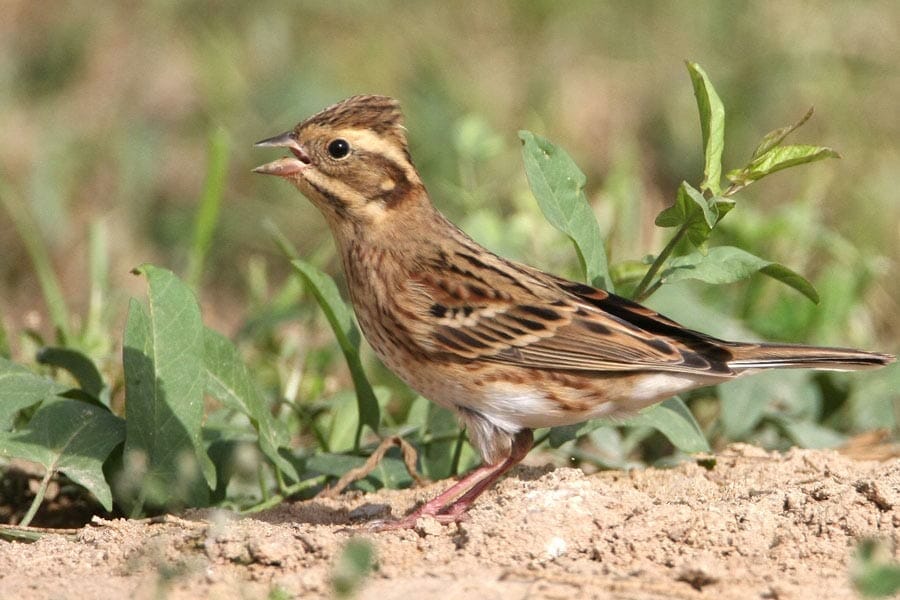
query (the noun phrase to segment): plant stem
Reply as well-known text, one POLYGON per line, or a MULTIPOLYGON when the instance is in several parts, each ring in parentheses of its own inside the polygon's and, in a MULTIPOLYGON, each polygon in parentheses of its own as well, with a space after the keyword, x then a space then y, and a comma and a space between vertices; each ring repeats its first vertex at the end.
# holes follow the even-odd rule
POLYGON ((28 209, 4 182, 0 180, 0 204, 8 214, 15 230, 19 233, 28 253, 54 326, 58 332, 60 345, 66 346, 71 339, 69 312, 61 288, 60 281, 53 268, 48 247, 42 236, 38 226, 28 209))
POLYGON ((453 476, 458 473, 463 443, 466 438, 465 430, 461 429, 457 437, 457 442, 455 446, 451 466, 451 470, 450 475, 453 476))
POLYGON ((533 443, 532 448, 535 448, 542 444, 548 440, 550 436, 550 432, 549 430, 536 439, 533 443))
POLYGON ((271 508, 279 504, 289 497, 300 492, 324 483, 327 478, 324 474, 316 477, 302 481, 286 488, 282 493, 273 495, 268 499, 241 511, 240 514, 250 514, 271 508))
MULTIPOLYGON (((685 222, 679 229, 655 259, 631 296, 633 300, 640 302, 647 298, 650 294, 649 288, 655 276, 687 232, 691 222, 685 222)), ((657 286, 652 289, 654 291, 659 287, 657 286)))
POLYGON ((34 498, 26 514, 18 525, 22 527, 26 527, 30 524, 43 501, 51 478, 53 474, 53 469, 47 469, 34 498))

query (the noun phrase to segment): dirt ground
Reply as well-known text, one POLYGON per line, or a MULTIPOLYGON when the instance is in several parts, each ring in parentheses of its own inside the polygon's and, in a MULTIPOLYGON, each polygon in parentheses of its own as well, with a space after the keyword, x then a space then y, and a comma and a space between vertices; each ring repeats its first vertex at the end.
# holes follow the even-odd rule
POLYGON ((359 591, 358 598, 384 600, 391 598, 493 599, 542 598, 770 598, 852 598, 851 561, 857 539, 873 536, 885 539, 895 549, 900 521, 900 460, 862 463, 830 451, 796 450, 780 455, 737 444, 722 453, 711 471, 690 462, 674 469, 600 473, 588 476, 576 469, 522 466, 481 499, 463 524, 445 527, 426 519, 413 531, 370 533, 362 526, 368 519, 398 515, 437 492, 446 482, 411 490, 358 494, 286 504, 248 519, 217 512, 153 521, 97 520, 68 537, 50 534, 33 543, 0 542, 0 595, 4 598, 104 599, 109 598, 312 598, 332 596, 333 567, 350 537, 363 536, 375 546, 376 566, 359 591))

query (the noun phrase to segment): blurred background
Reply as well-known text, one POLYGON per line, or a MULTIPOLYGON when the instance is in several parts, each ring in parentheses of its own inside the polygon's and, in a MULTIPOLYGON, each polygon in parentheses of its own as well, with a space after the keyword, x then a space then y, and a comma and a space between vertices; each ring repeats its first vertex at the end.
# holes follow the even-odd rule
MULTIPOLYGON (((411 151, 437 205, 472 236, 500 253, 558 273, 577 277, 577 265, 570 244, 544 221, 526 186, 516 132, 526 127, 564 147, 588 176, 588 191, 615 263, 657 252, 672 232, 653 227, 653 217, 672 201, 680 180, 700 183, 703 164, 698 117, 684 58, 699 62, 707 71, 726 107, 726 170, 743 165, 764 133, 796 121, 812 105, 817 113, 790 141, 832 146, 844 157, 776 174, 743 193, 712 243, 736 245, 798 271, 814 281, 823 299, 819 305, 764 277, 722 289, 697 284, 662 290, 651 303, 688 324, 713 333, 814 343, 852 345, 896 353, 900 347, 900 201, 900 110, 900 4, 893 2, 620 2, 275 2, 149 1, 145 2, 43 3, 3 0, 0 33, 0 315, 15 359, 29 364, 34 348, 54 338, 33 260, 35 247, 45 247, 74 323, 83 322, 92 308, 91 230, 108 260, 104 331, 86 351, 114 371, 128 297, 144 295, 144 282, 128 270, 147 261, 186 274, 212 152, 226 161, 223 203, 202 272, 195 279, 207 324, 247 343, 249 359, 265 365, 302 364, 306 376, 292 397, 322 398, 348 387, 346 372, 314 304, 297 288, 263 221, 273 220, 306 258, 341 280, 330 237, 318 213, 287 184, 249 171, 277 155, 251 146, 254 141, 282 132, 312 113, 353 93, 381 93, 400 98, 406 114, 411 151)), ((896 365, 870 376, 817 379, 813 421, 847 434, 875 427, 894 428, 900 378, 896 365)), ((715 406, 697 399, 692 405, 708 432, 715 432, 715 406)), ((770 435, 760 428, 756 440, 778 446, 783 427, 770 435)), ((375 378, 394 390, 402 387, 374 366, 375 378)), ((804 442, 796 430, 784 444, 804 442)))

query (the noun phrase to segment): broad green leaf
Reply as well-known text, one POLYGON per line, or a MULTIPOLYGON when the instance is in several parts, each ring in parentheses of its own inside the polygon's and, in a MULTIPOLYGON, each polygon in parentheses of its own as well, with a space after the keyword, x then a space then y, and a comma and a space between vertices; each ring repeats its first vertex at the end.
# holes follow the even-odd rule
POLYGON ((762 420, 767 417, 786 423, 820 418, 822 400, 821 391, 807 371, 795 370, 762 372, 722 384, 717 388, 720 401, 720 418, 726 437, 732 440, 746 439, 762 420))
POLYGON ((28 407, 46 400, 66 390, 66 388, 48 378, 36 375, 26 368, 0 357, 0 432, 11 428, 16 415, 19 411, 28 407))
POLYGON ((112 494, 102 469, 103 464, 113 449, 123 441, 125 434, 125 422, 107 410, 75 400, 57 398, 46 402, 40 407, 26 427, 14 432, 0 432, 0 455, 25 459, 41 464, 50 472, 61 472, 73 481, 89 490, 100 502, 107 511, 112 510, 112 494))
POLYGON ((597 287, 613 292, 603 240, 596 218, 584 193, 586 178, 569 155, 562 149, 554 145, 549 141, 528 131, 519 131, 519 137, 523 143, 523 153, 526 175, 533 193, 544 215, 553 226, 570 238, 575 246, 579 260, 588 282, 597 287))
POLYGON ((793 421, 786 419, 782 419, 781 424, 789 438, 798 446, 805 448, 813 448, 817 449, 826 448, 834 448, 846 442, 848 438, 834 430, 810 421, 793 421))
POLYGON ((810 108, 801 119, 792 125, 774 130, 765 135, 751 157, 754 159, 764 154, 773 148, 780 145, 787 136, 804 124, 810 119, 814 112, 814 107, 810 108))
POLYGON ((205 384, 203 326, 197 301, 190 289, 171 272, 151 265, 144 265, 134 272, 146 275, 149 285, 149 312, 136 300, 131 301, 125 332, 123 353, 126 393, 127 434, 125 448, 126 469, 138 485, 135 510, 140 510, 145 498, 154 504, 169 506, 184 503, 193 506, 204 505, 208 499, 208 488, 215 488, 215 468, 205 451, 202 440, 203 400, 205 384))
POLYGON ((773 398, 767 394, 769 387, 769 383, 758 377, 745 377, 719 385, 718 392, 720 403, 720 420, 726 437, 731 440, 744 440, 761 421, 773 398))
POLYGON ((548 440, 549 445, 553 448, 558 448, 567 442, 589 433, 600 427, 616 425, 613 422, 601 419, 596 419, 572 425, 559 426, 551 428, 548 440))
POLYGON ((625 425, 630 426, 649 426, 659 431, 677 448, 685 453, 709 452, 710 448, 704 435, 689 409, 679 397, 675 396, 642 411, 636 415, 626 420, 625 425))
POLYGON ((97 368, 91 359, 84 354, 71 348, 55 347, 44 347, 37 354, 37 361, 44 364, 65 369, 74 377, 82 391, 95 398, 100 400, 105 385, 97 368))
POLYGON ((758 180, 772 173, 794 166, 830 158, 840 158, 839 154, 831 148, 811 145, 790 145, 774 147, 755 159, 744 168, 729 172, 728 179, 734 183, 745 184, 758 180))
POLYGON ((800 292, 814 302, 818 303, 818 295, 811 283, 800 275, 784 266, 753 255, 739 248, 728 246, 720 246, 710 249, 706 255, 699 252, 671 259, 668 268, 663 271, 661 278, 664 283, 670 283, 687 279, 694 279, 713 284, 721 284, 730 283, 744 279, 758 272, 762 273, 780 281, 800 292))
POLYGON ((675 203, 660 213, 655 220, 656 225, 662 227, 676 227, 701 216, 706 225, 711 229, 716 225, 718 218, 717 202, 710 202, 697 190, 687 183, 683 181, 679 187, 675 203))
POLYGON ((861 431, 885 428, 893 430, 897 427, 899 415, 895 412, 895 399, 900 386, 900 367, 895 366, 866 373, 865 377, 856 378, 853 383, 847 403, 846 413, 848 417, 846 423, 852 430, 861 431))
MULTIPOLYGON (((341 298, 336 285, 330 277, 305 261, 294 259, 292 264, 316 299, 327 319, 337 339, 349 367, 356 392, 360 423, 360 427, 367 424, 374 432, 378 432, 380 420, 380 411, 376 397, 363 369, 359 354, 360 335, 346 304, 341 298)), ((358 448, 361 430, 358 430, 355 444, 358 448)))
POLYGON ((425 433, 433 440, 424 447, 420 455, 423 473, 427 477, 434 479, 441 479, 455 475, 452 471, 453 455, 460 431, 460 427, 455 415, 451 411, 430 402, 425 433))
POLYGON ((569 426, 555 427, 551 429, 549 440, 550 446, 556 448, 566 442, 591 432, 601 427, 612 426, 639 427, 650 427, 659 431, 677 448, 687 453, 704 452, 710 451, 706 438, 690 411, 681 399, 676 396, 654 405, 625 420, 597 419, 569 426))
POLYGON ((687 236, 690 242, 705 254, 706 250, 706 243, 712 230, 718 222, 730 209, 733 203, 723 198, 717 197, 707 200, 701 193, 686 182, 681 183, 674 204, 661 212, 655 220, 655 225, 663 227, 680 227, 687 224, 687 236), (723 207, 724 211, 720 215, 719 206, 723 207))
POLYGON ((222 335, 208 328, 204 328, 204 360, 206 392, 220 401, 225 405, 248 416, 257 432, 260 449, 282 472, 295 481, 299 481, 299 476, 292 464, 281 455, 278 449, 289 445, 290 436, 285 425, 274 418, 261 392, 253 380, 247 367, 240 358, 234 345, 222 335))
POLYGON ((721 195, 721 186, 722 168, 721 164, 724 147, 724 121, 725 113, 723 104, 704 70, 696 63, 685 61, 692 81, 699 112, 705 159, 704 179, 700 189, 709 191, 716 195, 721 195))

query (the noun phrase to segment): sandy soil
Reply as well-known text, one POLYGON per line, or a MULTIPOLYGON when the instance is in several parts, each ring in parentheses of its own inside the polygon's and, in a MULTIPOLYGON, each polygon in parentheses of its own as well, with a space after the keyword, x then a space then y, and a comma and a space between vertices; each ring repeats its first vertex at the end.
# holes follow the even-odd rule
POLYGON ((900 460, 861 463, 829 451, 795 450, 781 456, 748 446, 734 445, 721 454, 712 471, 690 463, 674 469, 600 473, 588 476, 578 470, 528 466, 519 468, 478 502, 467 522, 448 528, 424 519, 414 531, 371 533, 362 527, 365 520, 401 513, 435 493, 445 482, 413 490, 360 494, 288 504, 247 519, 221 513, 151 521, 97 521, 68 537, 49 535, 32 544, 0 542, 0 594, 4 598, 210 598, 330 597, 334 565, 350 537, 363 536, 373 543, 378 562, 357 596, 364 599, 415 598, 631 598, 814 598, 818 600, 855 597, 849 578, 856 540, 870 535, 887 539, 894 548, 900 524, 900 460))

